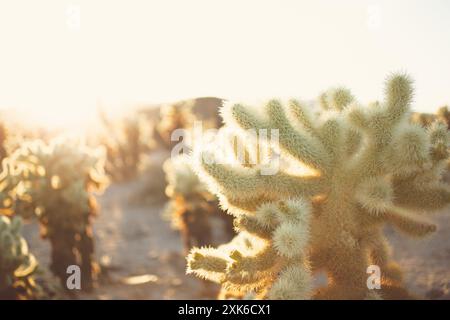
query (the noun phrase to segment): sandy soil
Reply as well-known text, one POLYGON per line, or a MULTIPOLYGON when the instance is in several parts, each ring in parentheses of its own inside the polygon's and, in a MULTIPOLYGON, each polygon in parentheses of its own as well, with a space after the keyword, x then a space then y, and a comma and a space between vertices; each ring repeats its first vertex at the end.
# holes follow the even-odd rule
MULTIPOLYGON (((213 286, 206 287, 201 281, 191 276, 185 276, 185 262, 181 239, 178 233, 170 228, 169 223, 162 218, 164 202, 155 200, 143 203, 136 201, 135 197, 142 189, 142 183, 136 181, 123 184, 116 184, 109 187, 103 196, 98 198, 103 211, 95 222, 96 254, 103 267, 103 272, 100 279, 98 288, 91 293, 80 293, 77 298, 86 299, 201 299, 214 298, 217 288, 213 286)), ((439 299, 450 299, 450 216, 447 212, 434 218, 439 224, 439 230, 433 235, 425 239, 411 239, 396 232, 387 228, 386 233, 392 245, 394 258, 403 266, 407 286, 415 294, 424 298, 439 299)), ((47 278, 51 277, 46 267, 49 263, 49 250, 48 243, 39 239, 38 230, 35 224, 25 225, 24 232, 32 251, 37 257, 47 278)))

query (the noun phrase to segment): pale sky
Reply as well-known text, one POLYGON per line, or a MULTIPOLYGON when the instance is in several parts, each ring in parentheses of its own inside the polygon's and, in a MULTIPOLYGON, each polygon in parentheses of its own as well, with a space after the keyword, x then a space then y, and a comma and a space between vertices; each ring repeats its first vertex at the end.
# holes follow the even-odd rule
POLYGON ((382 82, 391 71, 407 71, 415 81, 416 91, 414 109, 431 112, 444 104, 450 104, 450 0, 411 1, 317 0, 312 1, 288 0, 165 0, 157 1, 119 0, 115 1, 77 0, 0 0, 0 107, 21 110, 38 121, 75 123, 93 115, 98 101, 113 108, 124 108, 136 103, 156 103, 200 96, 217 96, 234 100, 259 100, 273 97, 314 99, 321 91, 333 86, 346 85, 362 103, 382 98, 382 82))

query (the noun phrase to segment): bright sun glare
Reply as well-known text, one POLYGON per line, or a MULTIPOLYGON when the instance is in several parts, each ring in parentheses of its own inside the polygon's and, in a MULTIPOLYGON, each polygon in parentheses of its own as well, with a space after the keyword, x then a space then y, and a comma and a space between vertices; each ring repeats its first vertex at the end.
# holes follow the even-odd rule
POLYGON ((381 84, 386 75, 396 70, 406 70, 415 80, 418 89, 414 109, 432 112, 438 107, 449 103, 450 71, 450 42, 446 40, 450 27, 450 5, 444 1, 423 2, 399 1, 268 1, 204 1, 115 1, 17 1, 0 3, 0 36, 2 43, 0 66, 0 108, 12 109, 36 122, 49 126, 85 127, 96 116, 96 107, 99 100, 108 108, 125 109, 134 103, 155 103, 202 96, 213 96, 239 100, 294 97, 312 99, 329 86, 345 85, 351 88, 356 96, 367 101, 382 98, 381 84))

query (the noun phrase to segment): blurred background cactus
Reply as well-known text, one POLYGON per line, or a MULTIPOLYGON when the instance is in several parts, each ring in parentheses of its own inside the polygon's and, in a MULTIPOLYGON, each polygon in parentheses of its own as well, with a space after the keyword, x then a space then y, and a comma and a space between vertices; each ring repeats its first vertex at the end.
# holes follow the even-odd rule
POLYGON ((188 253, 193 246, 204 246, 216 243, 218 238, 223 241, 231 239, 233 232, 232 216, 227 215, 219 208, 217 198, 207 190, 205 184, 200 181, 194 172, 186 155, 181 155, 164 162, 164 168, 168 184, 166 188, 166 194, 169 198, 165 211, 165 216, 169 218, 174 229, 179 230, 182 236, 185 252, 188 253), (222 224, 222 230, 213 229, 214 219, 220 220, 222 224), (222 237, 217 234, 222 233, 222 237))
POLYGON ((161 120, 156 126, 156 135, 159 139, 160 144, 164 146, 170 150, 178 141, 172 141, 171 136, 174 130, 183 128, 187 129, 190 128, 195 120, 195 117, 192 113, 191 106, 187 106, 181 107, 180 104, 171 104, 162 106, 160 110, 160 116, 161 120))
POLYGON ((7 155, 7 138, 8 132, 6 127, 4 123, 0 123, 0 163, 7 155))
POLYGON ((92 219, 97 213, 97 204, 92 192, 103 190, 108 181, 104 173, 104 152, 100 149, 95 150, 89 149, 83 145, 63 140, 55 140, 49 144, 45 144, 41 141, 37 141, 26 143, 3 161, 3 170, 0 180, 2 196, 2 212, 9 215, 20 216, 26 219, 37 218, 40 223, 42 237, 49 240, 51 244, 51 269, 60 279, 64 288, 66 283, 68 265, 77 265, 82 269, 81 280, 83 289, 91 289, 96 271, 96 265, 94 261, 94 240, 92 232, 92 219))
POLYGON ((443 123, 446 124, 448 129, 450 129, 450 112, 448 108, 448 106, 443 106, 439 108, 436 114, 437 114, 437 119, 443 123))
MULTIPOLYGON (((314 273, 325 271, 328 277, 328 285, 312 290, 311 297, 320 299, 411 298, 403 286, 400 268, 390 259, 389 246, 383 234, 383 226, 388 223, 408 235, 422 237, 436 230, 436 226, 426 217, 450 203, 450 190, 441 180, 448 156, 448 139, 447 128, 437 123, 427 129, 409 123, 410 107, 413 91, 411 81, 405 75, 393 75, 386 81, 386 101, 365 108, 356 102, 348 90, 342 88, 331 90, 320 97, 321 105, 325 110, 319 114, 313 113, 299 101, 290 101, 287 108, 274 99, 263 108, 250 109, 241 105, 226 106, 222 110, 226 125, 238 131, 265 129, 279 131, 279 143, 282 160, 276 174, 262 174, 262 165, 244 166, 240 162, 203 161, 218 158, 211 149, 200 150, 195 158, 200 176, 220 199, 221 205, 234 215, 242 230, 252 235, 244 244, 250 249, 243 252, 243 246, 232 242, 217 249, 194 249, 188 258, 188 271, 222 284, 225 289, 238 290, 265 298, 307 298, 309 293, 308 265, 314 273), (378 264, 382 272, 381 289, 375 293, 367 288, 367 267, 378 264), (277 225, 282 214, 292 217, 297 224, 277 225), (296 271, 284 265, 286 258, 295 258, 296 271), (312 210, 309 220, 305 207, 310 201, 312 210), (261 239, 265 240, 264 244, 256 245, 261 239)), ((250 154, 255 152, 248 143, 246 148, 250 154)), ((268 141, 275 150, 276 145, 268 141)))
POLYGON ((164 168, 168 184, 166 188, 166 194, 170 199, 166 206, 165 215, 169 217, 173 228, 180 231, 186 253, 194 246, 203 246, 212 243, 212 233, 210 220, 210 216, 215 209, 212 203, 215 199, 205 188, 200 182, 183 155, 178 157, 165 161, 164 168))
POLYGON ((5 216, 0 216, 0 300, 11 299, 32 299, 36 298, 38 286, 34 280, 33 275, 37 268, 37 262, 34 256, 29 252, 27 243, 21 234, 21 218, 17 217, 9 218, 5 216))
POLYGON ((154 141, 152 135, 152 123, 144 116, 137 113, 125 117, 120 121, 112 122, 101 109, 99 113, 105 132, 100 139, 100 143, 106 147, 106 155, 105 172, 115 181, 124 181, 129 180, 135 177, 142 165, 143 155, 151 150, 154 146, 154 141))
POLYGON ((417 112, 413 112, 411 115, 411 121, 416 124, 420 125, 424 127, 428 127, 435 121, 436 117, 434 114, 424 113, 417 112))
POLYGON ((210 97, 202 97, 202 98, 180 101, 176 103, 163 105, 159 107, 160 112, 158 121, 155 127, 154 137, 158 144, 170 149, 181 141, 171 141, 171 136, 175 129, 191 129, 196 121, 200 121, 204 129, 213 128, 219 128, 221 125, 221 119, 218 112, 219 108, 222 104, 223 100, 218 98, 210 97))
POLYGON ((435 114, 429 113, 412 112, 411 118, 412 122, 420 125, 424 127, 428 127, 434 123, 436 121, 440 121, 438 122, 445 124, 450 130, 450 111, 448 110, 448 106, 443 106, 439 108, 438 109, 435 114))

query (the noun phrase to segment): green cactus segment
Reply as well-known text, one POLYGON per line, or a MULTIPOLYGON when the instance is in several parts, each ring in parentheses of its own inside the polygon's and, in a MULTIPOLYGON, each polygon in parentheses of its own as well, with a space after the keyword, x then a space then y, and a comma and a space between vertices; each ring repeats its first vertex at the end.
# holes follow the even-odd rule
MULTIPOLYGON (((358 104, 348 90, 339 87, 324 94, 318 99, 323 111, 312 113, 298 101, 291 101, 286 109, 280 102, 272 100, 263 108, 251 108, 240 105, 226 105, 221 112, 227 127, 239 137, 248 129, 278 129, 281 159, 279 170, 272 175, 261 174, 261 164, 215 163, 204 161, 210 155, 207 147, 196 151, 194 159, 199 176, 219 198, 223 207, 236 217, 235 225, 239 234, 233 241, 216 249, 193 249, 188 258, 188 272, 222 283, 224 292, 222 297, 255 295, 260 298, 281 299, 317 298, 322 299, 358 299, 374 297, 367 287, 367 266, 378 264, 385 276, 378 296, 389 299, 409 296, 402 284, 399 270, 390 259, 387 242, 382 233, 383 225, 388 224, 409 235, 417 237, 424 236, 436 230, 436 225, 424 218, 423 214, 438 211, 450 203, 450 188, 440 180, 448 157, 448 135, 443 125, 435 124, 428 129, 409 123, 410 107, 413 95, 412 82, 406 75, 391 75, 386 82, 384 103, 376 102, 365 108, 358 104), (329 277, 328 286, 311 290, 311 275, 324 270, 329 277), (211 271, 209 257, 221 257, 220 267, 211 271)), ((248 138, 245 142, 248 147, 259 143, 248 138)))

